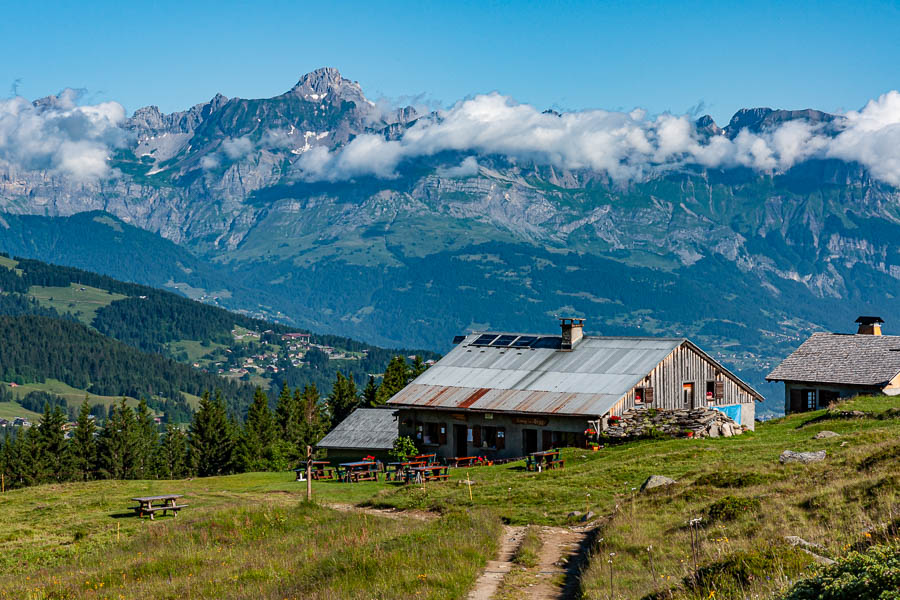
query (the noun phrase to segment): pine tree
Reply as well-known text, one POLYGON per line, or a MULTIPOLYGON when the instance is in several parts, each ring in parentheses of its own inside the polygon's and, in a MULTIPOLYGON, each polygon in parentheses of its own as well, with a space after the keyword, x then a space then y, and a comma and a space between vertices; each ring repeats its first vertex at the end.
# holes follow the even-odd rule
POLYGON ((68 444, 65 438, 64 426, 66 422, 66 417, 60 406, 46 403, 41 421, 38 427, 38 437, 39 455, 35 458, 40 480, 61 482, 69 479, 69 469, 68 444))
POLYGON ((106 477, 114 479, 124 479, 134 472, 133 466, 135 461, 135 433, 136 425, 134 413, 126 403, 124 396, 118 405, 110 406, 109 415, 103 428, 98 443, 99 464, 100 470, 106 477))
POLYGON ((415 355, 409 379, 410 380, 414 379, 423 373, 428 367, 424 362, 420 355, 415 355))
POLYGON ((332 425, 336 425, 341 422, 359 406, 360 400, 357 392, 355 383, 352 378, 347 378, 338 370, 331 394, 328 397, 328 404, 330 412, 332 425))
POLYGON ((300 457, 299 448, 303 430, 303 418, 301 412, 301 398, 299 388, 292 394, 286 383, 284 383, 278 401, 275 414, 280 440, 280 453, 289 464, 293 464, 300 457))
POLYGON ((186 477, 189 472, 188 439, 184 432, 174 424, 168 423, 158 448, 157 459, 157 468, 158 476, 165 479, 176 479, 186 477))
POLYGON ((226 473, 231 469, 233 458, 232 426, 227 415, 219 392, 211 399, 208 391, 202 395, 199 408, 191 424, 189 438, 192 464, 198 475, 203 476, 219 475, 226 473))
POLYGON ((306 457, 306 446, 314 446, 330 428, 330 419, 327 408, 322 405, 320 396, 315 383, 305 386, 299 402, 302 419, 302 434, 298 442, 298 452, 300 457, 306 457))
POLYGON ((156 477, 155 461, 159 439, 157 428, 154 417, 144 398, 140 399, 135 417, 134 440, 134 459, 130 476, 137 479, 150 479, 156 477))
POLYGON ((389 363, 385 371, 382 382, 377 391, 376 398, 376 406, 383 405, 392 397, 406 386, 410 379, 410 371, 405 358, 401 356, 395 356, 389 363))
POLYGON ((70 452, 73 475, 76 479, 84 481, 91 479, 94 471, 97 457, 97 446, 95 438, 96 427, 90 411, 90 407, 86 396, 79 413, 70 443, 70 452))
POLYGON ((362 405, 369 407, 373 407, 377 406, 377 391, 378 387, 376 383, 373 375, 369 375, 369 377, 366 386, 363 391, 362 396, 362 405))
POLYGON ((269 408, 267 395, 257 386, 253 402, 249 408, 246 421, 240 439, 238 453, 238 461, 239 469, 243 471, 260 471, 276 468, 277 459, 280 455, 276 448, 277 432, 274 416, 269 408))

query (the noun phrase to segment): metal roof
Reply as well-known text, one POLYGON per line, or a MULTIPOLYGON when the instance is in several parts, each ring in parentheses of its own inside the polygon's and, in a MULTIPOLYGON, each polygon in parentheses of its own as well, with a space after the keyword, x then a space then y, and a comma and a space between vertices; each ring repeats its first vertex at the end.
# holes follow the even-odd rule
POLYGON ((391 409, 370 409, 358 408, 348 416, 320 441, 315 445, 319 448, 334 449, 359 449, 384 450, 393 448, 393 444, 398 435, 398 424, 391 409))
POLYGON ((900 373, 900 336, 884 336, 857 334, 815 333, 770 373, 765 378, 770 381, 789 381, 878 386, 884 386, 900 373))
POLYGON ((583 337, 572 352, 561 352, 552 348, 504 348, 470 346, 483 332, 472 334, 390 400, 390 405, 423 406, 448 409, 464 409, 502 412, 506 411, 566 415, 603 415, 668 355, 687 340, 683 338, 583 337))

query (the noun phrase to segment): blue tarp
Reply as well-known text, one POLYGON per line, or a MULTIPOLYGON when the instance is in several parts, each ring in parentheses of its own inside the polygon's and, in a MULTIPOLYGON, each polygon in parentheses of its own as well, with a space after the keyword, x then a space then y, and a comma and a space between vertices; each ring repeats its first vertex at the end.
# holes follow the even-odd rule
POLYGON ((712 408, 720 411, 733 420, 738 424, 741 424, 741 407, 740 403, 735 405, 719 406, 713 406, 712 408))

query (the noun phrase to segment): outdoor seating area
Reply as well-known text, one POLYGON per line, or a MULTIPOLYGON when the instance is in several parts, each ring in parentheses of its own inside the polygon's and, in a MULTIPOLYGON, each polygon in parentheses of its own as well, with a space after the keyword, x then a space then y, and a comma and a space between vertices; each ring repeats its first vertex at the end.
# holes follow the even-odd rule
POLYGON ((526 458, 526 470, 540 472, 546 469, 564 468, 564 460, 560 458, 560 451, 557 449, 553 449, 531 453, 526 458))
MULTIPOLYGON (((335 480, 335 469, 331 467, 331 463, 328 461, 312 461, 310 473, 311 480, 335 480)), ((305 465, 299 468, 294 469, 297 481, 305 481, 306 466, 305 465)))
POLYGON ((442 465, 436 465, 428 465, 410 468, 407 472, 406 479, 406 483, 421 483, 431 481, 440 481, 449 479, 449 467, 442 465))
POLYGON ((337 468, 337 480, 347 483, 354 483, 362 481, 378 481, 378 463, 374 461, 365 460, 367 461, 360 461, 344 463, 340 463, 337 468))
POLYGON ((166 512, 172 512, 173 516, 177 516, 179 510, 188 506, 187 504, 177 504, 177 499, 182 498, 181 494, 169 494, 165 495, 142 497, 135 497, 130 500, 138 502, 138 506, 131 507, 137 514, 139 518, 149 514, 150 519, 154 520, 155 513, 160 512, 165 516, 166 512))
POLYGON ((421 454, 415 456, 411 458, 412 461, 416 461, 423 462, 428 465, 436 464, 436 454, 421 454))
POLYGON ((455 457, 447 459, 449 465, 455 467, 455 468, 464 467, 489 466, 493 464, 493 461, 480 456, 466 456, 464 457, 455 457))

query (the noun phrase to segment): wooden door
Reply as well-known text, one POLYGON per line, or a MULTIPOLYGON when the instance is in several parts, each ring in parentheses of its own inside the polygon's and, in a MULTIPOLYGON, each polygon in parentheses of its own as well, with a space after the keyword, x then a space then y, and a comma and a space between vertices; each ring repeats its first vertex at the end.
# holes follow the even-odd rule
POLYGON ((694 383, 683 383, 683 406, 692 409, 697 407, 695 405, 696 401, 696 396, 694 388, 694 383))
POLYGON ((538 451, 538 432, 534 429, 522 429, 523 443, 523 454, 526 455, 538 451))
POLYGON ((455 457, 463 457, 468 456, 467 441, 467 425, 454 424, 453 428, 454 448, 455 457))

